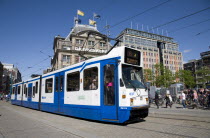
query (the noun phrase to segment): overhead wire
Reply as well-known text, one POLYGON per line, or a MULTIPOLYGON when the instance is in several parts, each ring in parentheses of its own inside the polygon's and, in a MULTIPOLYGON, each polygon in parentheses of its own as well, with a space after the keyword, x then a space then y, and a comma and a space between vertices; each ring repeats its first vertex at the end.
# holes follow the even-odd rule
POLYGON ((205 22, 210 21, 210 19, 206 19, 208 20, 201 21, 197 23, 196 23, 186 26, 176 29, 173 30, 168 32, 168 33, 172 33, 177 31, 182 30, 186 28, 200 24, 205 22))
POLYGON ((197 34, 195 35, 197 36, 207 32, 210 31, 210 29, 207 29, 207 30, 200 32, 197 34))
MULTIPOLYGON (((129 17, 128 18, 121 21, 113 25, 109 26, 109 28, 112 28, 122 23, 134 18, 143 14, 154 9, 163 5, 173 0, 168 0, 166 1, 161 3, 148 9, 133 16, 129 17)), ((103 29, 105 30, 102 30, 103 33, 106 29, 103 29)))
POLYGON ((202 12, 210 9, 210 7, 208 7, 206 8, 193 13, 187 15, 174 20, 168 22, 157 26, 152 29, 154 29, 167 25, 178 21, 183 19, 194 15, 202 12))
MULTIPOLYGON (((165 4, 173 0, 168 0, 166 1, 161 3, 146 10, 142 12, 130 17, 119 22, 111 26, 109 24, 109 29, 114 27, 126 21, 136 17, 145 13, 152 10, 165 4)), ((105 29, 100 32, 103 32, 107 30, 108 29, 105 29)), ((91 48, 94 48, 95 44, 94 46, 91 48)))

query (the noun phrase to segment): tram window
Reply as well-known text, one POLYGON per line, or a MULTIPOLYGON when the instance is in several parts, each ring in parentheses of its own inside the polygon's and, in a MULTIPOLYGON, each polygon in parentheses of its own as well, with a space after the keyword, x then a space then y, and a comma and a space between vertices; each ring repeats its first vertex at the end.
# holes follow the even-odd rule
POLYGON ((36 90, 35 92, 37 95, 38 91, 38 80, 35 85, 36 89, 35 87, 36 90))
POLYGON ((63 91, 63 76, 60 76, 60 91, 63 91))
POLYGON ((56 92, 58 92, 58 87, 59 81, 57 76, 55 82, 56 80, 56 92))
POLYGON ((80 74, 78 70, 77 72, 75 72, 67 74, 67 91, 79 91, 80 81, 80 74))
POLYGON ((104 66, 104 105, 114 105, 115 103, 115 93, 114 88, 115 90, 114 85, 115 87, 114 83, 115 85, 114 78, 114 65, 106 64, 108 65, 104 66))
POLYGON ((18 86, 18 94, 20 94, 20 86, 18 86))
POLYGON ((33 86, 33 97, 35 97, 35 94, 36 88, 37 87, 33 86))
POLYGON ((84 72, 84 85, 83 83, 84 90, 94 90, 98 89, 98 68, 96 67, 92 67, 94 68, 85 69, 84 72))
POLYGON ((121 78, 120 79, 120 87, 124 87, 124 84, 121 78))
POLYGON ((13 87, 12 94, 15 94, 15 87, 13 87))
POLYGON ((53 88, 53 78, 49 78, 51 79, 46 79, 45 84, 45 92, 48 93, 52 93, 52 88, 53 90, 52 86, 53 88))
POLYGON ((25 84, 24 88, 24 92, 26 98, 27 96, 27 88, 25 84))

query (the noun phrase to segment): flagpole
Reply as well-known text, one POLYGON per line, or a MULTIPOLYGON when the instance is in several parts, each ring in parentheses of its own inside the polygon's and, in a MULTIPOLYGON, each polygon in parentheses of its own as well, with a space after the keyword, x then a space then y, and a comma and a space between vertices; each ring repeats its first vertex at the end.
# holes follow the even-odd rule
POLYGON ((77 11, 77 20, 78 18, 78 9, 77 11))

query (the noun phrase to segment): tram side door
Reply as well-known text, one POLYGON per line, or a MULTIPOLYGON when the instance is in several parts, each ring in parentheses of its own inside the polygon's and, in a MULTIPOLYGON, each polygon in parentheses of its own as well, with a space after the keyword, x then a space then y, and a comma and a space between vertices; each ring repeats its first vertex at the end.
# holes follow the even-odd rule
POLYGON ((118 84, 117 79, 118 72, 117 63, 116 64, 114 60, 107 62, 108 63, 102 65, 102 73, 101 71, 102 76, 101 88, 103 100, 102 101, 102 119, 109 120, 117 120, 118 118, 117 112, 118 108, 117 109, 118 101, 118 96, 117 89, 118 84))
POLYGON ((63 90, 64 86, 63 87, 64 83, 64 72, 60 72, 56 74, 55 77, 55 87, 54 102, 56 107, 56 111, 55 112, 63 114, 61 113, 63 113, 64 99, 64 88, 63 90))

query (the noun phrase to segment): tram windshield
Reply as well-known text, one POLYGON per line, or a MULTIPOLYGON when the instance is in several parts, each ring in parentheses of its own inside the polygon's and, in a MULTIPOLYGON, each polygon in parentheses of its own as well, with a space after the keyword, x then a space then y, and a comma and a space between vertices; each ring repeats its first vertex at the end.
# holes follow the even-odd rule
POLYGON ((140 88, 145 88, 145 87, 142 82, 142 69, 138 67, 123 65, 122 66, 122 74, 123 78, 126 88, 135 88, 133 89, 140 88))

